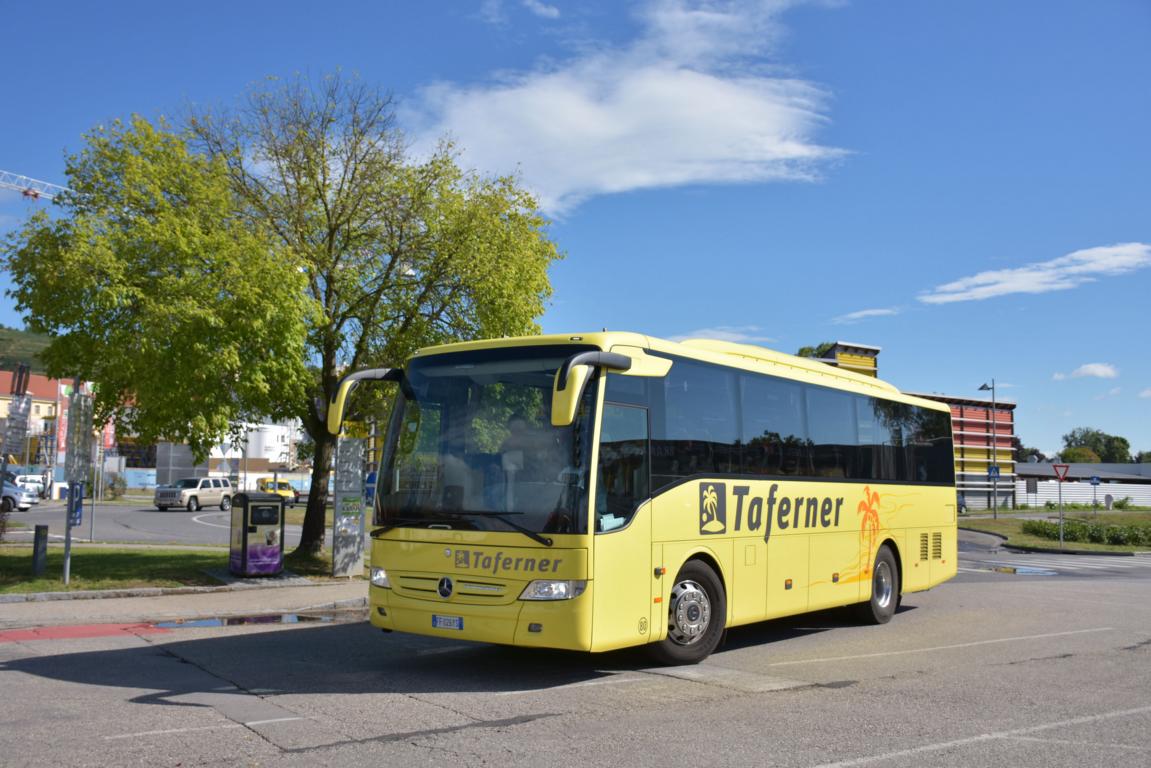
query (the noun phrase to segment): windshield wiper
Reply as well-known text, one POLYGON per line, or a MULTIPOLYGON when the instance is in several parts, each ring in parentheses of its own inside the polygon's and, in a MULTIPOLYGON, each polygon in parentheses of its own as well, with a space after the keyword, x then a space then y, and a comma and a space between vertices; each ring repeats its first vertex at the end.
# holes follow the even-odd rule
POLYGON ((515 530, 544 545, 549 547, 553 546, 553 540, 536 532, 509 519, 507 519, 507 515, 511 515, 524 514, 520 512, 507 513, 503 512, 470 511, 455 511, 449 514, 471 517, 488 517, 497 519, 504 523, 515 530))
POLYGON ((399 518, 388 522, 382 526, 374 529, 370 533, 371 536, 377 536, 399 527, 417 524, 438 524, 449 523, 452 521, 442 518, 435 518, 413 517, 411 518, 399 518))

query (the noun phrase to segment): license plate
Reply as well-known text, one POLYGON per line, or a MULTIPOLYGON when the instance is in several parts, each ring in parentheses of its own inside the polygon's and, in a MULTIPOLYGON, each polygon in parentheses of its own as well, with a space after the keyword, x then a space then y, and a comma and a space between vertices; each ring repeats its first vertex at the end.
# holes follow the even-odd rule
POLYGON ((432 627, 438 629, 459 630, 463 630, 463 618, 459 616, 452 616, 432 615, 432 627))

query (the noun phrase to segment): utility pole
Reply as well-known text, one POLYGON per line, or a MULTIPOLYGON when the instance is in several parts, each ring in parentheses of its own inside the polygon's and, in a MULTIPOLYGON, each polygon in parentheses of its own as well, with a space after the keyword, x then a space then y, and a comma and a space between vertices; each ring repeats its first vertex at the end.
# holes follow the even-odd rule
POLYGON ((997 449, 997 431, 995 385, 995 380, 993 377, 989 387, 986 383, 980 386, 980 391, 986 391, 990 390, 992 399, 989 420, 990 439, 991 445, 990 462, 988 471, 992 484, 992 499, 993 519, 997 519, 997 503, 998 499, 997 486, 999 471, 997 449))

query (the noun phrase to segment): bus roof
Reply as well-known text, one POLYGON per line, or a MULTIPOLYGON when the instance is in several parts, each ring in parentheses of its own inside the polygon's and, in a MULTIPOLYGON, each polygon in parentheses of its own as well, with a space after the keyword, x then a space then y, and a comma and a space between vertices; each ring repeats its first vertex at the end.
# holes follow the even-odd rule
POLYGON ((671 341, 632 332, 604 331, 581 334, 560 334, 496 338, 421 348, 414 353, 414 358, 454 352, 511 347, 579 344, 591 346, 608 351, 626 352, 626 348, 669 354, 727 366, 777 375, 793 379, 888 397, 895 396, 902 400, 935 410, 950 410, 945 404, 902 393, 893 385, 880 379, 833 366, 814 359, 787 354, 756 345, 704 338, 671 341))

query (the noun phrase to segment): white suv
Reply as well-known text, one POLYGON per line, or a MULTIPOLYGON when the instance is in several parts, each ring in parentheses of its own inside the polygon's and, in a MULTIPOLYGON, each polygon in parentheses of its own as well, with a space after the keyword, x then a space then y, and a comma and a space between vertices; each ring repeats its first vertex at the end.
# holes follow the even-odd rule
POLYGON ((153 503, 160 511, 165 511, 171 507, 183 507, 191 512, 196 511, 205 506, 217 506, 224 511, 231 510, 232 487, 228 478, 188 478, 166 486, 156 486, 153 503))
POLYGON ((44 478, 40 475, 17 475, 15 479, 16 484, 35 493, 39 498, 43 498, 45 494, 45 487, 44 478))

